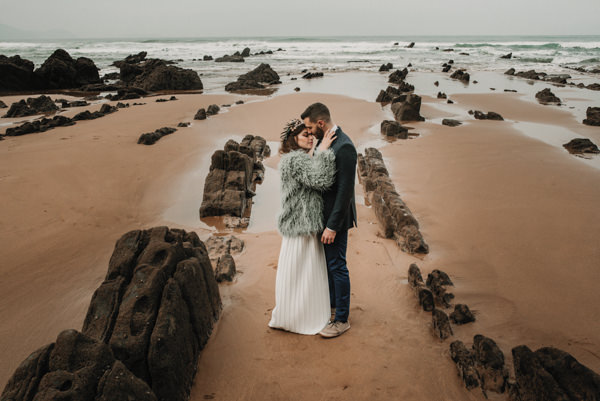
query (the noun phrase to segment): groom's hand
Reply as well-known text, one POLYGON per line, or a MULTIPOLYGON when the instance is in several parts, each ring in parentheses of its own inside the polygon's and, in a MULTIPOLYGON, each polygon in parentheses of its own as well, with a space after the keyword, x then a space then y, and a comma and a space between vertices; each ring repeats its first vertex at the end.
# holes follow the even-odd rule
POLYGON ((323 244, 332 244, 334 241, 336 234, 336 232, 327 228, 325 228, 324 232, 323 232, 321 240, 323 244))

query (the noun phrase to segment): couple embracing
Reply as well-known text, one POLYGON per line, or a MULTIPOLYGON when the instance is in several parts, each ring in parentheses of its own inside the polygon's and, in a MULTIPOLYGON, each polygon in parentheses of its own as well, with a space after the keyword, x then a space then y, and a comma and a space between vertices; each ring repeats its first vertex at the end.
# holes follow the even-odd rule
POLYGON ((302 334, 314 335, 318 333, 325 338, 337 337, 349 329, 350 282, 346 259, 348 230, 356 225, 356 214, 354 188, 357 153, 352 141, 333 121, 327 107, 321 103, 313 103, 302 113, 301 118, 289 122, 281 135, 280 164, 282 211, 278 218, 278 230, 283 236, 276 277, 276 304, 269 323, 270 327, 302 334))

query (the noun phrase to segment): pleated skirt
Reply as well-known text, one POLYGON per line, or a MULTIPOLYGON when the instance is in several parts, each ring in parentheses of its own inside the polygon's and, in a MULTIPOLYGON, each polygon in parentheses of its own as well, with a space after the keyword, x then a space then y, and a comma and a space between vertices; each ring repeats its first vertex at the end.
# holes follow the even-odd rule
POLYGON ((313 335, 321 331, 326 325, 330 317, 330 304, 326 262, 323 246, 316 235, 307 235, 309 236, 283 237, 279 258, 276 277, 276 287, 275 292, 276 304, 268 326, 300 334, 313 335))

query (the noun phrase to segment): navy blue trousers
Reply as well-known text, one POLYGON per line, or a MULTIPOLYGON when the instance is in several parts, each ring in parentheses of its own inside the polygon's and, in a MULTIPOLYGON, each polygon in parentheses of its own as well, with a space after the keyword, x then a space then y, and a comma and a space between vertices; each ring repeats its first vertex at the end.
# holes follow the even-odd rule
POLYGON ((341 232, 337 232, 333 244, 325 244, 324 247, 328 271, 329 288, 330 296, 330 303, 332 308, 336 308, 335 321, 345 322, 348 320, 350 303, 350 285, 349 272, 346 263, 346 253, 347 247, 348 231, 346 230, 341 232))

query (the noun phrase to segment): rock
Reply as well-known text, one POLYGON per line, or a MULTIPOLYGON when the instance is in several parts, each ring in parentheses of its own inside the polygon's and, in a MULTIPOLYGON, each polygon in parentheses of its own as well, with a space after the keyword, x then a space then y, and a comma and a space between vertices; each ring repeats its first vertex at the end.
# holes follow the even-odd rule
POLYGON ((210 55, 204 55, 203 57, 203 61, 212 61, 213 59, 214 58, 210 55))
POLYGON ((167 65, 167 61, 156 59, 150 59, 138 65, 127 64, 123 64, 121 68, 121 74, 122 80, 130 86, 140 88, 146 91, 173 90, 199 90, 203 89, 203 85, 198 75, 195 71, 188 69, 184 69, 171 65, 167 65))
POLYGON ((447 102, 449 104, 453 104, 454 102, 452 100, 448 99, 447 102))
POLYGON ((189 127, 190 125, 190 123, 188 122, 182 122, 178 123, 177 127, 182 128, 189 127))
POLYGON ((586 86, 586 88, 591 90, 600 91, 600 83, 594 83, 586 86))
POLYGON ((34 72, 43 84, 43 87, 49 89, 64 89, 75 88, 84 85, 97 83, 101 83, 97 68, 91 59, 81 57, 75 60, 64 49, 58 49, 34 72))
POLYGON ((83 112, 79 113, 73 117, 73 121, 86 120, 91 120, 103 117, 108 114, 115 113, 113 112, 119 111, 117 107, 107 104, 103 104, 99 111, 91 112, 87 110, 83 112))
POLYGON ((107 95, 106 98, 113 101, 120 100, 127 100, 140 98, 149 94, 144 90, 140 88, 128 87, 129 88, 119 89, 116 95, 107 95))
POLYGON ((217 236, 213 235, 206 240, 206 245, 211 260, 217 261, 220 257, 226 254, 234 254, 242 252, 244 248, 244 241, 232 235, 226 236, 217 236))
POLYGON ((410 44, 405 47, 407 48, 413 48, 415 44, 415 42, 411 42, 410 44))
POLYGON ((235 262, 233 258, 230 254, 225 254, 219 258, 217 263, 217 267, 215 271, 215 277, 218 283, 219 282, 227 281, 231 282, 236 273, 235 262))
POLYGON ((512 52, 505 55, 499 57, 502 59, 511 59, 512 57, 512 52))
POLYGON ((434 84, 437 88, 439 85, 439 81, 435 81, 434 84))
POLYGON ((586 111, 586 119, 583 120, 583 124, 589 125, 592 126, 600 126, 600 107, 588 107, 586 111))
POLYGON ((408 73, 408 69, 404 68, 403 70, 397 70, 391 74, 390 74, 388 78, 388 82, 396 84, 400 84, 406 77, 408 73))
POLYGON ((474 118, 480 120, 495 120, 504 121, 503 117, 499 114, 494 112, 488 112, 487 114, 477 110, 473 112, 474 118))
POLYGON ((570 401, 569 397, 549 372, 545 370, 538 356, 534 353, 525 345, 521 345, 512 349, 513 361, 517 387, 516 392, 520 400, 525 401, 531 400, 548 401, 570 401))
POLYGON ((315 78, 322 77, 325 75, 321 72, 316 72, 312 73, 310 72, 306 74, 301 77, 305 79, 310 79, 315 78))
POLYGON ((20 126, 12 128, 7 128, 5 132, 5 136, 19 136, 27 134, 42 132, 58 127, 65 126, 70 126, 76 124, 73 120, 67 117, 63 116, 54 116, 52 119, 44 118, 43 119, 25 123, 20 126))
POLYGON ((422 307, 424 311, 430 312, 434 310, 435 306, 434 302, 433 295, 430 290, 425 287, 419 284, 415 289, 415 290, 419 303, 422 307))
POLYGON ((394 185, 390 179, 381 154, 376 148, 367 148, 364 155, 358 154, 358 168, 360 180, 365 190, 366 196, 373 208, 382 228, 383 234, 386 238, 393 238, 402 250, 409 253, 428 253, 428 247, 418 229, 418 224, 411 212, 395 190, 394 185))
POLYGON ((546 76, 548 74, 541 72, 539 73, 534 70, 531 70, 522 72, 517 72, 513 75, 520 77, 533 80, 539 80, 546 76))
POLYGON ((446 94, 442 92, 438 92, 437 97, 439 99, 446 99, 447 97, 447 95, 446 94))
POLYGON ((391 109, 397 122, 408 121, 424 121, 425 119, 420 115, 421 97, 412 93, 407 95, 402 95, 393 100, 391 109))
POLYGON ((244 101, 243 100, 239 100, 234 103, 237 105, 244 104, 244 101))
POLYGON ((102 78, 102 81, 106 81, 113 80, 113 81, 120 80, 121 77, 119 72, 112 72, 114 73, 109 73, 105 74, 102 78))
POLYGON ((70 102, 65 100, 62 100, 61 103, 61 108, 83 107, 91 105, 86 101, 84 100, 74 101, 70 102))
POLYGON ((23 59, 18 55, 7 57, 3 55, 0 55, 0 92, 9 91, 26 91, 38 89, 41 89, 45 86, 43 80, 34 73, 34 63, 29 60, 23 59))
POLYGON ((561 100, 553 94, 549 88, 546 88, 541 91, 537 92, 535 96, 541 104, 542 103, 561 103, 561 100))
POLYGON ((565 144, 562 145, 572 154, 580 154, 587 153, 596 154, 600 153, 599 148, 590 140, 586 138, 576 138, 565 144))
POLYGON ((470 390, 479 386, 479 378, 475 366, 474 356, 465 346, 463 342, 458 340, 451 343, 450 348, 450 354, 451 358, 456 364, 459 376, 465 384, 466 388, 470 390))
POLYGON ((392 69, 393 69, 393 65, 392 63, 388 63, 386 64, 382 64, 379 69, 379 72, 387 72, 392 69))
POLYGON ((29 98, 26 100, 21 100, 12 104, 8 111, 2 118, 8 118, 23 117, 32 115, 52 113, 59 109, 51 98, 44 95, 42 95, 37 98, 29 98))
POLYGON ((504 73, 504 74, 508 75, 512 75, 511 76, 515 74, 515 69, 513 68, 511 68, 504 73))
POLYGON ((4 102, 0 100, 0 109, 3 108, 8 108, 8 107, 4 102))
POLYGON ((219 113, 220 109, 219 105, 213 104, 207 108, 206 113, 209 116, 215 115, 219 113))
POLYGON ((447 64, 446 63, 443 67, 442 72, 446 73, 449 72, 452 67, 451 65, 447 64))
POLYGON ((301 89, 299 87, 295 87, 294 90, 294 91, 299 92, 301 89))
POLYGON ((480 379, 481 387, 484 391, 493 391, 499 393, 503 393, 506 388, 508 377, 508 371, 505 366, 504 361, 504 356, 502 352, 495 342, 491 339, 481 335, 474 336, 473 352, 475 359, 475 367, 478 373, 480 379))
POLYGON ((163 127, 163 128, 158 129, 153 132, 149 133, 145 133, 140 136, 137 142, 138 144, 151 145, 155 143, 164 136, 169 135, 176 131, 176 128, 163 127))
POLYGON ((242 57, 249 57, 250 55, 250 49, 246 47, 246 49, 245 47, 241 54, 242 57))
POLYGON ((454 295, 446 292, 446 286, 453 286, 452 282, 446 273, 435 268, 428 276, 426 282, 426 286, 431 289, 436 305, 446 307, 450 307, 450 302, 454 297, 454 295))
POLYGON ((432 327, 435 335, 442 340, 444 340, 453 335, 453 332, 447 314, 443 311, 439 309, 435 308, 432 312, 432 327))
POLYGON ((476 321, 473 314, 470 310, 467 305, 463 304, 456 304, 454 311, 450 315, 450 319, 456 324, 460 325, 476 321))
POLYGON ((263 89, 265 84, 269 85, 281 83, 279 75, 271 68, 269 64, 262 63, 253 70, 240 76, 237 81, 227 84, 225 88, 228 91, 236 91, 258 89, 263 89))
POLYGON ((55 344, 53 343, 42 347, 35 351, 18 366, 6 385, 0 397, 1 401, 8 400, 32 400, 36 393, 41 379, 49 371, 49 358, 55 344))
POLYGON ((226 55, 215 59, 215 62, 245 62, 244 57, 243 57, 240 55, 235 55, 229 56, 231 55, 226 55))
POLYGON ((138 64, 146 60, 147 52, 143 51, 135 55, 130 55, 125 58, 125 59, 118 61, 113 62, 112 65, 117 67, 120 68, 124 64, 138 64))
POLYGON ((451 74, 450 78, 459 80, 465 83, 468 83, 470 79, 470 76, 466 71, 462 70, 457 70, 452 74, 451 74))
POLYGON ((415 264, 414 263, 409 266, 408 277, 408 282, 411 286, 411 287, 415 288, 420 285, 424 285, 424 283, 419 267, 415 264))
POLYGON ((142 380, 133 375, 120 361, 116 360, 110 370, 106 371, 100 380, 98 385, 97 394, 95 400, 100 401, 127 401, 131 400, 148 401, 157 401, 157 397, 149 386, 142 380))
POLYGON ((443 119, 442 121, 442 125, 453 127, 455 127, 463 124, 462 123, 462 122, 452 119, 443 119))
POLYGON ((390 120, 385 120, 380 124, 381 134, 388 137, 393 137, 401 139, 408 139, 408 128, 403 127, 399 122, 390 120))
POLYGON ((194 120, 204 120, 207 118, 207 114, 205 109, 204 108, 200 108, 197 112, 194 117, 194 120))

